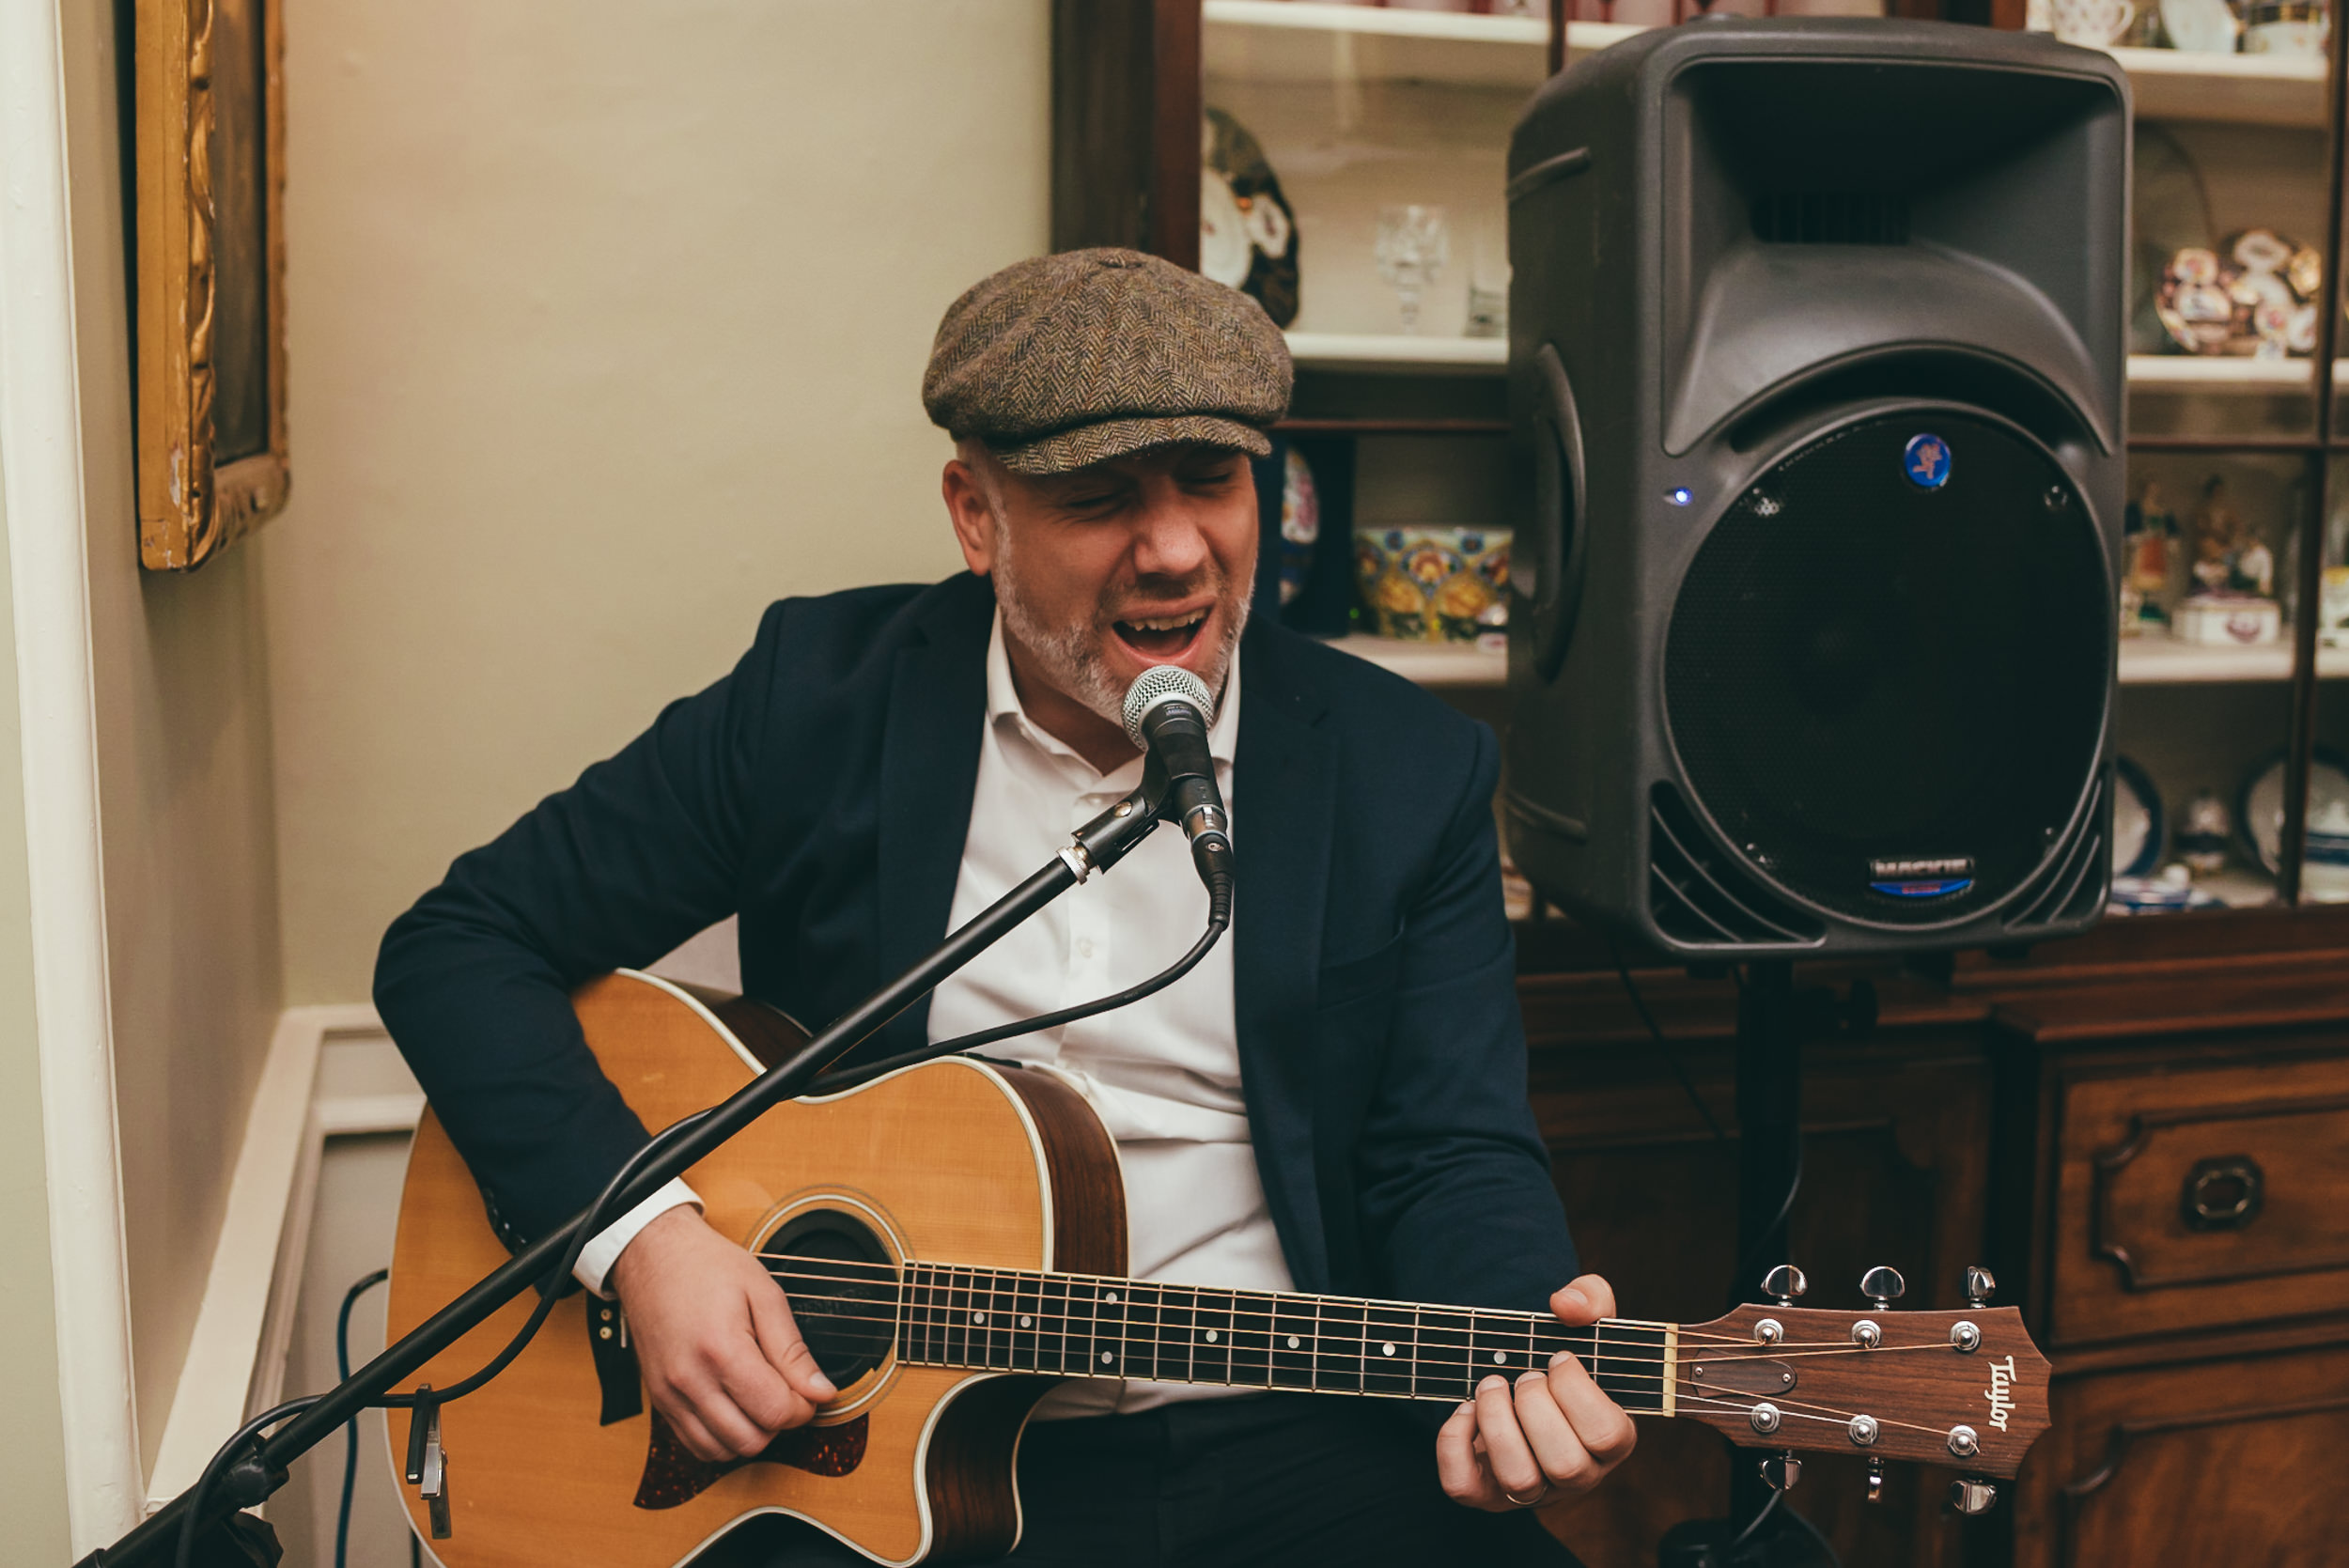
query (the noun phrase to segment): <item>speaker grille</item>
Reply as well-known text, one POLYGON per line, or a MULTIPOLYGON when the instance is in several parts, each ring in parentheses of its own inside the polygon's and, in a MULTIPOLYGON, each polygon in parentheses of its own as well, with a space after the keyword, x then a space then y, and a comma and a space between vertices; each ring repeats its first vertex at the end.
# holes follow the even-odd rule
POLYGON ((2004 922, 2007 930, 2017 933, 2092 916, 2099 912, 2108 895, 2108 878, 2106 873, 2106 812, 2102 780, 2098 780, 2096 797, 2086 815, 2089 829, 2078 836, 2069 855, 2052 862, 2037 884, 2018 903, 2016 911, 2004 922))
POLYGON ((1770 194, 1755 200, 1750 210, 1754 237, 1764 242, 1865 245, 1906 245, 1910 230, 1909 204, 1906 196, 1865 193, 1808 192, 1770 194))
POLYGON ((1952 410, 1867 420, 1816 441, 1778 464, 1730 506, 1690 562, 1666 634, 1665 693, 1669 731, 1694 800, 1748 870, 1802 904, 1883 928, 1949 924, 2016 895, 2054 861, 2071 862, 2081 847, 2062 837, 2095 782, 2110 679, 2111 607, 2106 558, 2087 507, 2062 469, 2035 442, 1952 410), (1942 478, 1928 489, 1910 478, 1920 437, 1943 449, 1942 478))
POLYGON ((1751 946, 1815 943, 1824 934, 1820 922, 1785 902, 1712 846, 1672 785, 1658 783, 1652 792, 1649 861, 1651 913, 1660 930, 1686 946, 1751 946))

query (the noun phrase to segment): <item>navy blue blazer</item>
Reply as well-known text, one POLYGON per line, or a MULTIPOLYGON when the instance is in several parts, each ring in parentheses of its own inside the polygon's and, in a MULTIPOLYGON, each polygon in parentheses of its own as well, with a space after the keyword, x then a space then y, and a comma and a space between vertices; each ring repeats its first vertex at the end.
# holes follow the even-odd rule
MULTIPOLYGON (((830 1020, 918 958, 945 934, 979 763, 993 596, 988 582, 965 574, 929 587, 878 587, 773 604, 737 669, 704 691, 669 706, 643 736, 468 855, 387 932, 374 992, 381 1015, 503 1222, 528 1237, 583 1208, 646 1133, 586 1051, 567 993, 600 971, 645 965, 715 921, 738 913, 744 989, 811 1025, 830 1020)), ((1533 1116, 1491 809, 1499 764, 1493 734, 1406 681, 1259 618, 1244 633, 1234 1002, 1245 1099, 1268 1204, 1300 1290, 1535 1310, 1578 1270, 1533 1116)), ((912 1007, 863 1049, 867 1059, 915 1048, 926 1039, 926 1004, 912 1007)))

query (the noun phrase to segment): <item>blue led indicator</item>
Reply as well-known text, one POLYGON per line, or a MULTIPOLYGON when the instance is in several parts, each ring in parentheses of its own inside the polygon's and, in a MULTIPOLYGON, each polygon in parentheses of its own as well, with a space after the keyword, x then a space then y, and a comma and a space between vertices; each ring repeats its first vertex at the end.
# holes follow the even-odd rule
POLYGON ((1665 498, 1673 506, 1687 506, 1692 502, 1692 492, 1685 488, 1675 488, 1667 492, 1665 498))

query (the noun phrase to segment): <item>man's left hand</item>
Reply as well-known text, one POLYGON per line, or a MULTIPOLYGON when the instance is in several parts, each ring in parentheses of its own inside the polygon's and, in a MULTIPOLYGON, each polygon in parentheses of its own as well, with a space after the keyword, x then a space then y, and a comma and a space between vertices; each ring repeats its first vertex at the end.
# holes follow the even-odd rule
MULTIPOLYGON (((1437 1445, 1439 1475, 1445 1494, 1465 1505, 1495 1513, 1532 1506, 1591 1490, 1632 1452, 1637 1436, 1632 1421, 1595 1382, 1578 1357, 1561 1351, 1546 1373, 1529 1370, 1513 1384, 1498 1374, 1484 1379, 1472 1401, 1463 1402, 1439 1431, 1437 1445)), ((1562 1323, 1578 1327, 1615 1314, 1613 1290, 1597 1275, 1584 1275, 1552 1296, 1549 1306, 1562 1323)))

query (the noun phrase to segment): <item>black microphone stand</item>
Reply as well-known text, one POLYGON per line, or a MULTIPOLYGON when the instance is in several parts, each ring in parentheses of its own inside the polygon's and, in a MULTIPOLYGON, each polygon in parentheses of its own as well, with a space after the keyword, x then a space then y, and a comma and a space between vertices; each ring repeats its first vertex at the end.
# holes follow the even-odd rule
POLYGON ((627 1211, 718 1148, 772 1107, 801 1094, 830 1066, 1019 924, 1094 872, 1108 870, 1157 826, 1168 802, 1164 770, 1152 756, 1140 787, 1081 829, 1050 863, 943 940, 935 950, 719 1106, 704 1113, 649 1158, 626 1185, 529 1246, 267 1436, 253 1436, 243 1456, 217 1455, 196 1486, 177 1497, 114 1544, 87 1555, 74 1568, 162 1568, 172 1561, 192 1511, 200 1510, 196 1529, 210 1531, 231 1514, 260 1502, 285 1483, 289 1465, 365 1409, 379 1406, 424 1366, 524 1291, 541 1283, 553 1292, 562 1282, 547 1278, 568 1254, 581 1227, 627 1211))

